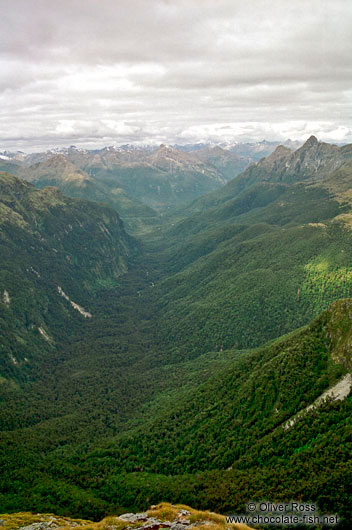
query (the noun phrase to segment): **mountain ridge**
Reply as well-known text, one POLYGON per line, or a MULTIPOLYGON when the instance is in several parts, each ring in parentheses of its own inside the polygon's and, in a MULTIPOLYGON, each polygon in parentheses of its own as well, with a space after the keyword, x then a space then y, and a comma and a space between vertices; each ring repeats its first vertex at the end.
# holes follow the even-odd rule
MULTIPOLYGON (((76 181, 82 172, 86 178, 82 180, 81 186, 61 182, 56 174, 56 183, 66 192, 73 197, 79 194, 84 198, 101 201, 109 198, 109 192, 105 187, 112 188, 114 182, 120 194, 127 194, 125 201, 135 199, 153 208, 167 210, 220 187, 243 171, 257 156, 256 152, 269 153, 278 144, 267 142, 257 144, 246 144, 246 149, 250 151, 245 155, 238 154, 229 146, 221 146, 202 144, 200 150, 198 145, 184 146, 138 146, 130 145, 105 147, 101 149, 90 150, 74 147, 50 150, 45 153, 37 153, 26 155, 20 152, 16 153, 4 152, 0 167, 42 185, 43 177, 49 177, 54 180, 55 174, 42 174, 42 170, 48 168, 47 160, 62 155, 75 166, 70 168, 69 172, 72 176, 76 173, 76 181), (92 188, 94 184, 95 190, 83 190, 84 183, 92 188), (87 180, 88 175, 94 179, 94 183, 87 180), (147 180, 147 187, 142 181, 147 180), (137 189, 141 187, 142 193, 137 189)), ((118 212, 125 218, 132 216, 133 204, 127 208, 126 204, 115 197, 118 212)), ((68 161, 62 172, 68 171, 68 161)), ((110 197, 110 204, 112 204, 114 197, 110 197)), ((145 211, 143 216, 149 216, 145 211)), ((134 206, 138 212, 137 204, 134 206)))
POLYGON ((292 151, 284 146, 279 146, 268 156, 251 165, 243 172, 217 192, 211 193, 195 201, 181 210, 180 214, 184 216, 193 212, 200 212, 212 207, 216 207, 228 200, 233 199, 244 191, 261 182, 289 184, 301 182, 321 182, 349 161, 352 155, 350 146, 340 147, 317 141, 316 137, 310 137, 298 150, 292 151))
POLYGON ((30 505, 41 511, 74 510, 79 514, 104 513, 113 509, 144 509, 154 501, 186 502, 225 513, 242 513, 249 499, 273 498, 284 503, 294 499, 314 500, 323 513, 339 513, 347 530, 352 514, 347 490, 351 475, 350 454, 351 394, 341 400, 323 399, 324 393, 335 388, 351 370, 352 289, 351 202, 352 176, 351 147, 329 147, 313 138, 294 153, 283 147, 245 171, 217 192, 186 209, 182 220, 167 215, 155 229, 145 232, 139 243, 126 235, 115 211, 100 205, 66 198, 55 188, 38 190, 14 177, 5 177, 10 192, 3 193, 3 248, 8 254, 5 281, 0 286, 0 319, 5 314, 11 340, 6 345, 7 372, 0 382, 2 439, 0 443, 0 506, 16 511, 30 505), (29 333, 35 334, 30 347, 39 355, 35 373, 26 371, 27 346, 20 350, 29 333), (54 247, 59 252, 56 260, 49 259, 54 247), (11 353, 22 366, 11 363, 11 353), (14 305, 21 299, 25 311, 14 305), (44 311, 51 306, 53 319, 44 311), (23 379, 13 375, 23 369, 23 379), (93 317, 85 316, 71 302, 93 317), (30 293, 38 296, 33 306, 30 293), (89 492, 91 505, 84 503, 89 492))
POLYGON ((74 198, 81 198, 101 203, 105 203, 112 207, 122 216, 126 223, 132 230, 139 218, 151 218, 156 217, 156 212, 136 199, 130 197, 118 184, 113 186, 108 186, 103 182, 98 181, 93 177, 83 170, 78 168, 66 155, 60 153, 54 154, 50 157, 23 168, 16 172, 19 176, 41 188, 48 186, 57 186, 67 195, 74 198))

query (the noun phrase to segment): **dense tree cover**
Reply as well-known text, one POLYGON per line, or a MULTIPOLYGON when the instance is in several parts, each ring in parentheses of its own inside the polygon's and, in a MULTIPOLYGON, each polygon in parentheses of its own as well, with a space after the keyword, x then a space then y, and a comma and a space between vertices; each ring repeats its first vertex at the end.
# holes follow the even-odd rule
POLYGON ((247 355, 202 385, 179 407, 175 407, 164 416, 124 439, 119 444, 119 453, 114 443, 113 456, 123 464, 123 468, 131 471, 137 467, 160 473, 164 471, 176 474, 182 471, 191 472, 207 469, 227 468, 268 432, 281 425, 289 418, 309 404, 344 373, 343 366, 329 362, 325 333, 320 323, 316 323, 309 328, 288 339, 247 355), (297 379, 300 383, 297 389, 297 379))
POLYGON ((41 191, 15 177, 0 173, 0 242, 1 246, 0 295, 1 349, 0 364, 2 377, 8 376, 14 383, 43 362, 48 352, 69 335, 73 334, 84 318, 74 308, 67 297, 80 306, 89 307, 92 292, 101 287, 100 283, 106 281, 114 283, 126 271, 129 261, 138 250, 138 244, 124 230, 123 225, 117 213, 106 207, 85 201, 67 199, 56 188, 47 188, 41 191))
POLYGON ((352 296, 351 237, 346 218, 335 217, 349 212, 349 206, 324 188, 311 184, 263 183, 243 191, 243 197, 228 199, 206 214, 201 213, 177 224, 176 217, 137 245, 116 221, 116 233, 111 231, 114 215, 108 209, 65 199, 54 190, 32 191, 33 201, 11 196, 1 211, 2 256, 0 298, 3 359, 0 383, 0 511, 30 510, 97 518, 107 513, 146 508, 148 504, 165 500, 223 512, 242 511, 249 498, 277 500, 305 499, 317 501, 322 512, 337 512, 347 521, 351 518, 348 486, 351 478, 350 458, 351 400, 329 403, 299 419, 287 430, 284 422, 311 403, 350 368, 350 301, 340 302, 307 327, 293 333, 293 329, 306 324, 339 298, 352 296), (54 291, 58 283, 71 298, 93 313, 93 318, 85 319, 54 291), (10 293, 11 303, 4 302, 3 288, 10 293), (18 366, 10 362, 10 354, 20 361, 18 366), (48 334, 49 340, 43 339, 39 326, 48 334), (55 261, 51 258, 52 247, 58 251, 55 261), (35 216, 25 216, 23 205, 35 216), (101 226, 102 217, 111 238, 101 226), (263 344, 289 332, 284 338, 263 344))
MULTIPOLYGON (((162 498, 176 503, 190 501, 195 506, 228 512, 243 510, 244 503, 251 497, 289 500, 296 497, 317 500, 322 509, 348 516, 348 483, 350 475, 350 402, 336 403, 302 418, 288 431, 282 430, 282 423, 293 414, 310 403, 343 373, 343 367, 332 362, 330 348, 326 346, 326 328, 329 316, 324 316, 308 328, 251 353, 221 352, 205 355, 192 361, 161 367, 151 365, 153 357, 145 348, 144 355, 137 355, 134 367, 129 366, 132 360, 119 355, 115 344, 115 357, 107 355, 112 345, 105 333, 93 330, 87 344, 107 353, 91 361, 93 375, 89 378, 89 364, 82 359, 87 355, 85 348, 67 348, 67 359, 55 374, 46 373, 47 386, 41 381, 30 389, 37 389, 37 395, 26 394, 23 409, 37 425, 4 434, 1 444, 2 481, 0 501, 1 511, 36 510, 98 518, 107 513, 144 508, 162 498), (346 499, 340 493, 334 501, 329 494, 331 488, 346 489, 346 499), (155 384, 160 384, 159 393, 155 393, 155 384), (150 403, 143 411, 143 400, 150 403), (125 378, 117 378, 122 370, 125 378), (134 413, 139 407, 140 417, 134 413)), ((131 300, 130 285, 120 290, 120 302, 131 300)), ((135 333, 131 331, 137 353, 147 335, 147 328, 139 345, 135 333)), ((346 309, 336 308, 339 319, 350 312, 350 302, 346 309)), ((93 321, 83 333, 85 340, 93 321)), ((10 417, 19 409, 16 401, 14 409, 10 417)), ((112 315, 111 300, 106 299, 112 315)), ((138 314, 147 320, 148 314, 138 314)))
MULTIPOLYGON (((252 347, 303 325, 326 308, 335 299, 352 296, 352 279, 350 271, 351 253, 351 234, 341 222, 327 220, 317 223, 319 216, 313 205, 307 206, 305 224, 301 225, 301 216, 295 224, 291 221, 284 226, 266 222, 266 217, 274 211, 275 205, 270 204, 259 215, 254 224, 242 224, 241 219, 236 218, 236 223, 229 222, 203 226, 199 233, 190 236, 184 243, 178 226, 166 234, 173 239, 167 251, 168 265, 172 273, 155 287, 160 315, 160 326, 161 340, 167 343, 176 343, 178 352, 189 357, 209 350, 234 347, 239 348, 252 347)), ((335 205, 330 215, 336 214, 335 205)), ((316 199, 320 211, 320 199, 316 199)))

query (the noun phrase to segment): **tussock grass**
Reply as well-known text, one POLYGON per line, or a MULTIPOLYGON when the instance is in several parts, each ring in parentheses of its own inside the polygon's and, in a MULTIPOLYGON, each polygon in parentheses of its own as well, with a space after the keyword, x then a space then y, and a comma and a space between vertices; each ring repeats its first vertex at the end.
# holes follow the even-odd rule
POLYGON ((123 521, 116 516, 107 516, 102 521, 95 523, 89 523, 79 527, 79 530, 122 530, 126 528, 134 525, 128 522, 123 521))
POLYGON ((194 509, 186 505, 180 504, 173 505, 168 503, 160 503, 147 512, 148 516, 157 518, 163 521, 174 521, 181 517, 179 514, 180 510, 187 510, 191 514, 183 518, 189 519, 191 524, 198 522, 197 530, 224 530, 228 529, 239 530, 252 530, 246 524, 227 524, 225 516, 209 511, 202 511, 194 509), (202 521, 209 523, 207 524, 201 524, 202 521))
POLYGON ((7 514, 0 514, 0 519, 4 520, 4 526, 5 530, 15 530, 22 527, 28 526, 35 523, 48 522, 55 519, 55 526, 53 526, 53 530, 55 529, 69 527, 74 523, 78 525, 77 528, 91 524, 91 521, 84 520, 80 519, 72 519, 68 517, 63 517, 52 514, 35 514, 28 512, 17 512, 19 513, 7 514))
MULTIPOLYGON (((53 530, 58 530, 72 528, 75 530, 123 530, 129 527, 133 527, 137 530, 141 526, 145 524, 144 520, 133 523, 121 520, 118 516, 108 516, 98 522, 94 522, 89 520, 73 519, 66 517, 57 516, 53 514, 33 514, 29 512, 21 512, 12 514, 0 514, 0 519, 4 520, 4 530, 16 530, 34 523, 47 522, 54 520, 53 530)), ((147 511, 148 517, 153 517, 163 521, 173 521, 185 519, 189 519, 191 524, 197 522, 197 530, 252 530, 248 526, 241 524, 227 524, 224 516, 208 511, 202 511, 196 510, 186 505, 179 504, 175 505, 168 503, 161 503, 147 511), (186 510, 191 513, 188 517, 180 514, 180 510, 186 510)))
MULTIPOLYGON (((178 506, 172 505, 169 503, 161 503, 147 511, 148 517, 154 517, 163 521, 174 521, 178 517, 178 513, 180 508, 178 506)), ((186 506, 184 509, 188 509, 186 506)))

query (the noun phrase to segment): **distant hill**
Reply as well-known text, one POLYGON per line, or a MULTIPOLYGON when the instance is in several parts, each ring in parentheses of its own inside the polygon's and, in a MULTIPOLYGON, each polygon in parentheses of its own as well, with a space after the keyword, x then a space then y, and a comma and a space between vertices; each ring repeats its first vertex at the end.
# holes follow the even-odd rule
MULTIPOLYGON (((351 434, 352 196, 351 146, 332 146, 312 137, 296 151, 282 145, 217 190, 161 217, 163 222, 144 231, 139 242, 127 235, 117 213, 108 206, 65 197, 56 187, 38 189, 15 177, 2 175, 0 242, 1 246, 0 309, 2 336, 0 394, 0 511, 30 510, 90 516, 144 509, 161 499, 225 513, 245 513, 247 500, 302 501, 316 503, 322 514, 340 514, 342 530, 350 529, 351 434)), ((178 167, 197 174, 203 163, 193 155, 164 146, 140 152, 139 169, 149 160, 151 170, 175 176, 175 190, 181 177, 178 167)), ((104 167, 105 177, 90 174, 71 161, 57 164, 68 179, 114 182, 115 177, 104 167)), ((127 149, 109 149, 105 159, 133 156, 127 149)), ((37 163, 44 167, 57 153, 37 163)))
POLYGON ((296 150, 301 146, 303 142, 297 141, 288 140, 284 142, 262 140, 264 141, 256 142, 239 143, 231 145, 231 144, 226 146, 228 149, 238 155, 245 157, 249 157, 253 162, 257 162, 261 159, 269 156, 279 145, 283 145, 288 148, 292 150, 296 150))
MULTIPOLYGON (((227 182, 233 179, 252 163, 272 152, 279 143, 262 141, 258 143, 238 144, 225 146, 204 144, 192 144, 184 146, 136 146, 132 145, 110 146, 95 150, 80 149, 74 146, 26 155, 20 152, 0 154, 0 168, 30 180, 40 187, 49 183, 60 187, 67 195, 106 202, 116 208, 132 230, 140 227, 139 219, 143 219, 148 226, 157 220, 147 219, 156 215, 153 209, 162 212, 182 206, 198 197, 220 188, 227 182)), ((295 142, 287 141, 286 145, 295 146, 295 142)))
POLYGON ((21 170, 21 167, 22 161, 17 161, 15 155, 11 156, 3 155, 0 154, 0 171, 15 174, 21 170))
POLYGON ((156 217, 156 213, 150 208, 137 200, 130 197, 117 183, 111 186, 107 186, 104 182, 99 181, 74 165, 70 159, 64 154, 54 154, 48 158, 17 170, 17 174, 23 178, 30 181, 38 187, 42 188, 46 186, 57 186, 62 192, 71 197, 81 198, 110 205, 118 212, 125 221, 128 227, 132 229, 138 224, 140 219, 156 217))
POLYGON ((162 210, 182 204, 199 196, 222 186, 227 181, 215 167, 204 163, 191 154, 163 145, 151 152, 143 150, 119 150, 111 148, 107 148, 97 153, 82 158, 78 161, 76 156, 74 162, 91 175, 108 186, 112 186, 117 183, 131 196, 158 210, 162 210))
POLYGON ((257 142, 239 142, 233 143, 229 142, 217 143, 202 143, 179 145, 172 146, 178 149, 195 153, 200 150, 207 149, 215 149, 219 148, 232 153, 236 156, 242 159, 248 159, 250 163, 256 162, 270 155, 279 145, 283 145, 293 150, 299 149, 303 142, 297 141, 293 141, 289 139, 283 142, 275 141, 269 141, 265 140, 257 142))
POLYGON ((238 155, 231 151, 224 149, 219 146, 207 146, 192 153, 205 163, 210 164, 217 168, 227 181, 231 180, 247 168, 252 161, 251 157, 243 157, 238 155))

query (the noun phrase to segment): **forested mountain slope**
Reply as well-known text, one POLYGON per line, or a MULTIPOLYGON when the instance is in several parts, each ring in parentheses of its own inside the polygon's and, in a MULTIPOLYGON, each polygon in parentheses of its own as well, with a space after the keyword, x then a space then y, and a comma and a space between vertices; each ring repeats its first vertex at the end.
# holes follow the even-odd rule
POLYGON ((272 183, 291 184, 304 181, 321 181, 340 167, 352 157, 351 145, 341 147, 318 141, 313 135, 298 149, 294 151, 284 146, 278 146, 273 153, 248 167, 239 177, 232 180, 218 192, 203 197, 188 206, 187 211, 199 212, 215 206, 221 205, 228 200, 234 199, 242 192, 259 183, 272 183))
POLYGON ((153 218, 157 216, 156 212, 141 202, 129 196, 118 182, 108 185, 103 182, 98 180, 73 164, 71 160, 66 156, 62 154, 56 154, 28 166, 24 165, 18 168, 16 174, 31 182, 41 189, 47 186, 56 186, 67 196, 79 198, 107 204, 114 208, 124 220, 128 227, 132 230, 137 229, 143 220, 145 224, 149 221, 153 222, 153 218))
POLYGON ((117 213, 107 207, 66 198, 54 188, 38 190, 14 177, 3 175, 3 247, 8 256, 0 307, 9 331, 4 337, 5 359, 0 408, 1 435, 0 446, 0 511, 36 510, 92 517, 125 509, 142 509, 160 499, 230 512, 243 510, 248 499, 315 500, 322 511, 339 513, 347 523, 351 517, 348 487, 351 476, 350 456, 351 406, 348 378, 345 397, 306 411, 328 389, 334 387, 350 370, 352 274, 351 205, 352 176, 349 145, 342 148, 321 144, 312 138, 297 152, 282 149, 242 173, 215 195, 207 196, 185 208, 181 222, 171 217, 138 242, 126 235, 117 213), (28 349, 38 361, 34 371, 25 371, 28 349), (22 379, 14 375, 19 365, 25 374, 22 379), (76 304, 93 317, 78 312, 76 304))
MULTIPOLYGON (((164 251, 169 267, 169 275, 156 286, 160 316, 161 337, 163 341, 177 343, 177 355, 190 357, 208 350, 233 347, 247 348, 288 332, 306 323, 326 308, 335 299, 352 296, 350 216, 352 181, 351 163, 348 158, 349 146, 340 148, 309 139, 305 145, 293 154, 285 153, 295 168, 295 181, 291 182, 291 173, 287 180, 278 170, 269 176, 265 168, 273 164, 267 160, 261 161, 220 190, 217 205, 189 216, 165 230, 163 237, 168 239, 168 247, 164 251), (322 170, 317 174, 309 162, 318 160, 322 170), (255 184, 249 177, 249 172, 256 173, 255 184), (247 183, 243 191, 240 182, 247 183), (302 166, 296 166, 299 159, 302 166)), ((205 196, 203 206, 209 200, 205 196)), ((163 248, 162 239, 159 248, 163 248)))
MULTIPOLYGON (((36 428, 5 433, 1 444, 3 469, 0 502, 3 510, 36 509, 66 513, 68 505, 71 514, 95 518, 108 511, 143 509, 160 497, 174 503, 190 499, 197 506, 229 513, 242 513, 248 499, 261 500, 266 497, 285 502, 295 499, 317 503, 322 513, 338 513, 345 523, 340 526, 347 529, 351 515, 348 488, 351 478, 351 400, 328 401, 316 408, 296 416, 344 376, 351 365, 349 346, 351 338, 351 300, 344 300, 335 304, 309 326, 273 343, 237 357, 222 353, 210 366, 212 374, 204 380, 178 381, 178 386, 186 387, 170 401, 167 387, 146 407, 144 418, 113 438, 104 438, 99 430, 91 431, 81 424, 81 435, 68 445, 64 422, 58 418, 60 431, 48 423, 36 428), (94 437, 95 450, 88 449, 89 436, 94 437), (5 451, 14 444, 21 449, 11 454, 5 451), (21 494, 13 495, 20 485, 21 494), (292 426, 288 423, 291 418, 296 418, 292 426)), ((140 384, 151 377, 154 372, 146 370, 139 379, 140 384)), ((101 421, 110 421, 105 409, 100 411, 101 421)), ((171 382, 170 372, 163 371, 163 376, 171 382)), ((196 364, 187 364, 192 372, 196 364)))
MULTIPOLYGON (((314 402, 326 388, 333 386, 351 367, 351 354, 350 350, 352 311, 352 300, 343 300, 336 303, 307 327, 234 361, 207 382, 189 390, 188 397, 176 403, 172 410, 165 411, 135 431, 112 441, 102 450, 98 450, 74 464, 75 473, 83 463, 94 473, 110 475, 109 484, 112 489, 105 498, 124 497, 120 490, 123 475, 116 477, 116 473, 144 471, 129 481, 129 491, 135 491, 150 480, 153 485, 160 475, 174 475, 164 478, 164 493, 169 499, 184 495, 179 489, 183 479, 188 496, 197 498, 197 503, 219 505, 225 510, 234 509, 241 510, 247 498, 262 499, 274 494, 276 499, 287 500, 293 498, 315 499, 323 510, 338 510, 347 522, 351 514, 347 490, 352 474, 350 458, 351 446, 351 400, 329 401, 303 413, 292 424, 288 420, 314 402), (159 474, 154 480, 150 472, 159 474), (216 487, 222 492, 216 495, 216 487)), ((352 389, 350 378, 345 395, 352 389)))
POLYGON ((158 149, 151 152, 114 150, 107 148, 94 156, 88 155, 79 159, 75 158, 75 163, 99 181, 111 187, 119 185, 132 197, 141 201, 151 207, 161 211, 182 204, 213 190, 220 188, 226 181, 221 172, 213 165, 202 161, 191 153, 184 152, 162 144, 158 149))
POLYGON ((113 285, 127 270, 130 258, 138 251, 138 243, 127 235, 118 214, 114 210, 94 203, 66 198, 55 188, 35 189, 32 185, 5 173, 0 173, 0 230, 1 263, 0 276, 1 340, 2 354, 0 359, 2 382, 21 379, 46 357, 47 352, 74 330, 81 320, 90 317, 89 309, 91 296, 96 290, 107 284, 113 285))

